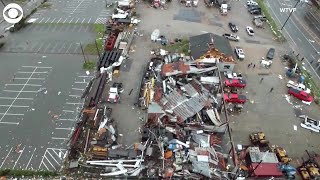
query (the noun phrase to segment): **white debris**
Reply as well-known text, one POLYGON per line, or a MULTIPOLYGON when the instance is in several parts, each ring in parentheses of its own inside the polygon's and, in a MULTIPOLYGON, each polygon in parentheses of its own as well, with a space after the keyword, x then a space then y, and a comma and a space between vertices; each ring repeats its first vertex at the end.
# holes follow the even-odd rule
POLYGON ((58 94, 59 96, 61 93, 61 91, 59 91, 58 94))
POLYGON ((293 128, 296 132, 297 130, 297 126, 295 125, 293 125, 293 128))
POLYGON ((287 100, 288 103, 292 105, 292 102, 290 100, 290 96, 286 94, 287 95, 284 95, 286 100, 287 100))
POLYGON ((46 94, 47 94, 47 90, 43 93, 46 94))
POLYGON ((86 75, 90 75, 90 72, 88 71, 86 71, 86 75))
POLYGON ((42 56, 42 58, 46 58, 46 56, 42 56))
POLYGON ((35 111, 35 109, 33 108, 30 110, 35 111))
POLYGON ((309 105, 313 102, 302 101, 302 103, 309 105))
POLYGON ((282 75, 279 75, 279 79, 283 79, 282 75))
POLYGON ((38 64, 41 64, 43 62, 38 62, 38 64))
POLYGON ((124 134, 120 134, 118 135, 122 137, 123 135, 124 134))

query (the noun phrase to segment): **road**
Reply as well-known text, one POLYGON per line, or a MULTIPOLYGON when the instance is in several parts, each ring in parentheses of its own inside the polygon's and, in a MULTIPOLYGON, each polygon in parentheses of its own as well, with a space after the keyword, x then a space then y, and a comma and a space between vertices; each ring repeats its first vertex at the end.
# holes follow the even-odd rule
MULTIPOLYGON (((316 15, 314 15, 307 4, 299 4, 296 8, 298 9, 294 12, 282 31, 291 45, 295 52, 300 53, 300 58, 305 57, 307 66, 306 66, 312 74, 314 76, 320 81, 319 73, 320 74, 319 68, 316 72, 317 66, 316 61, 320 58, 320 54, 316 53, 320 51, 320 21, 319 15, 316 19, 316 15)), ((270 1, 265 1, 276 23, 281 27, 284 23, 289 15, 289 13, 280 12, 280 8, 278 7, 284 8, 289 7, 293 8, 296 3, 295 1, 281 0, 274 0, 270 1)))

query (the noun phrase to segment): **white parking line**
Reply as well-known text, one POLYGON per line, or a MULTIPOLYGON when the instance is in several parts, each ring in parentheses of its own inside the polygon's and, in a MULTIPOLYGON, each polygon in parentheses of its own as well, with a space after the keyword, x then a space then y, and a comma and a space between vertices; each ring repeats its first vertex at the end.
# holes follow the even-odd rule
POLYGON ((24 151, 25 147, 24 147, 20 153, 20 155, 19 155, 17 160, 16 160, 14 165, 12 169, 14 169, 18 162, 20 158, 24 151))
POLYGON ((59 165, 60 165, 60 164, 52 155, 48 150, 48 153, 55 162, 59 165))
POLYGON ((64 42, 60 49, 59 48, 58 53, 60 53, 65 46, 66 43, 64 42))
POLYGON ((58 121, 74 121, 74 122, 78 120, 72 119, 58 119, 58 121))
POLYGON ((77 8, 73 8, 75 9, 71 12, 74 13, 78 8, 85 0, 82 0, 76 7, 77 8))
POLYGON ((5 97, 0 97, 0 99, 11 99, 24 100, 33 100, 33 98, 19 98, 5 97))
MULTIPOLYGON (((17 105, 13 105, 10 107, 15 107, 20 108, 18 107, 23 108, 28 108, 30 106, 21 106, 17 105)), ((9 107, 11 105, 0 105, 0 107, 9 107)))
POLYGON ((84 81, 82 82, 78 81, 74 83, 78 84, 83 83, 89 83, 84 81))
MULTIPOLYGON (((22 116, 25 114, 20 114, 6 113, 0 113, 0 115, 3 115, 3 117, 6 116, 22 116)), ((11 107, 13 106, 8 106, 11 107)))
POLYGON ((66 130, 73 131, 75 129, 71 128, 56 128, 54 129, 61 130, 66 130))
POLYGON ((51 43, 48 43, 48 46, 42 51, 44 52, 48 51, 47 50, 51 45, 51 43))
POLYGON ((63 112, 67 112, 74 113, 74 111, 70 110, 62 110, 63 112))
POLYGON ((72 90, 76 90, 83 91, 85 89, 76 88, 72 88, 72 90))
POLYGON ((44 23, 46 23, 50 20, 50 16, 47 21, 44 23))
POLYGON ((18 123, 14 122, 0 122, 0 124, 6 124, 15 125, 19 125, 19 121, 18 123))
POLYGON ((85 20, 85 18, 84 18, 81 23, 82 25, 85 20))
POLYGON ((78 76, 78 77, 82 78, 89 77, 87 78, 92 78, 94 76, 78 76))
POLYGON ((24 91, 10 90, 2 90, 5 92, 13 92, 17 93, 15 92, 29 93, 37 93, 40 91, 24 91))
POLYGON ((15 79, 19 79, 24 80, 22 79, 29 80, 45 80, 45 78, 13 78, 15 79))
MULTIPOLYGON (((25 85, 21 88, 21 90, 20 91, 12 102, 11 104, 12 105, 8 107, 6 111, 2 116, 0 120, 1 122, 3 119, 9 111, 11 108, 11 107, 15 102, 23 90, 24 90, 25 86, 25 85)), ((29 80, 28 78, 25 84, 28 84, 28 83, 30 80, 30 79, 33 75, 33 73, 29 76, 29 80)), ((34 68, 33 72, 35 72, 36 72, 37 68, 34 68)))
POLYGON ((74 18, 73 18, 69 21, 69 25, 71 23, 74 18))
MULTIPOLYGON (((49 169, 44 162, 41 162, 39 168, 38 168, 39 170, 42 164, 47 168, 45 169, 49 170, 49 169)), ((45 157, 44 155, 43 158, 45 157)))
POLYGON ((43 18, 37 23, 41 23, 45 18, 43 18))
MULTIPOLYGON (((45 72, 36 72, 33 74, 37 74, 48 73, 48 71, 43 71, 45 72)), ((34 73, 32 72, 27 72, 19 71, 16 73, 34 73)))
POLYGON ((71 48, 73 44, 71 43, 67 49, 66 53, 68 53, 69 49, 71 48))
POLYGON ((39 66, 22 66, 22 67, 35 68, 49 68, 49 69, 53 67, 49 67, 39 66))
POLYGON ((69 140, 69 138, 64 138, 52 137, 52 139, 57 140, 69 140))
POLYGON ((10 150, 4 159, 0 167, 0 170, 7 159, 11 152, 13 148, 12 146, 10 150))
MULTIPOLYGON (((56 169, 54 165, 53 167, 53 165, 46 156, 44 156, 49 163, 54 169, 55 171, 56 169)), ((49 169, 48 168, 48 170, 49 170, 49 169)))
POLYGON ((44 43, 39 43, 41 44, 40 47, 35 51, 37 52, 41 51, 39 50, 44 46, 42 45, 47 45, 44 43))
POLYGON ((79 23, 77 22, 81 19, 79 17, 78 20, 74 23, 79 23))
MULTIPOLYGON (((25 84, 5 84, 5 86, 22 86, 25 84)), ((36 87, 40 87, 43 85, 31 84, 27 84, 24 86, 32 86, 36 87)))
POLYGON ((68 18, 67 18, 62 22, 65 23, 66 22, 68 18))
POLYGON ((27 169, 32 159, 37 148, 36 147, 33 151, 33 152, 25 168, 26 169, 27 169))
POLYGON ((90 22, 92 18, 90 18, 87 23, 91 23, 90 22))
POLYGON ((82 96, 76 95, 68 95, 71 97, 80 98, 82 96))
POLYGON ((68 102, 65 104, 75 105, 79 105, 84 103, 75 103, 68 102))
POLYGON ((50 23, 53 23, 56 19, 55 17, 50 23))
POLYGON ((56 22, 59 23, 60 22, 62 18, 61 18, 56 22))

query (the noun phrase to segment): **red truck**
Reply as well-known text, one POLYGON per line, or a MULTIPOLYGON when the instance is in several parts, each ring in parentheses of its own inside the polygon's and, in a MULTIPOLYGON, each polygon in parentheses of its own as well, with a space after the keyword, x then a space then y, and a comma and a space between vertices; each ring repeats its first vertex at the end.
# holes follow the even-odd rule
POLYGON ((224 99, 226 102, 237 103, 242 103, 242 104, 246 102, 247 99, 245 95, 242 95, 227 93, 224 94, 224 99))
POLYGON ((246 81, 241 79, 226 79, 224 82, 224 83, 226 87, 230 87, 245 88, 246 86, 246 81))
POLYGON ((110 51, 113 50, 114 47, 118 36, 118 33, 114 32, 110 32, 110 33, 106 41, 105 42, 105 49, 106 51, 110 51))

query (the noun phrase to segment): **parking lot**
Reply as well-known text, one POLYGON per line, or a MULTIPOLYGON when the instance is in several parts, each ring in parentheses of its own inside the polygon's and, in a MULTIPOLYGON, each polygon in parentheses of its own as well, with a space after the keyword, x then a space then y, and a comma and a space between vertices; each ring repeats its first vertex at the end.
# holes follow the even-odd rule
POLYGON ((92 76, 81 70, 81 64, 82 60, 81 56, 55 55, 49 55, 14 53, 6 53, 0 52, 1 59, 0 66, 4 67, 0 73, 1 77, 1 94, 0 115, 1 151, 0 155, 1 159, 0 168, 19 169, 28 169, 59 170, 63 159, 66 154, 67 148, 67 141, 77 120, 78 112, 82 107, 83 102, 81 99, 82 94, 92 76))
MULTIPOLYGON (((102 0, 94 0, 96 1, 88 0, 77 0, 61 1, 49 0, 47 4, 50 4, 50 7, 46 9, 40 9, 30 17, 36 19, 35 23, 57 24, 58 23, 69 24, 73 23, 74 24, 91 24, 93 23, 98 24, 102 24, 106 22, 108 18, 112 13, 113 9, 104 7, 106 1, 102 0)), ((115 2, 114 0, 109 2, 115 2)))

